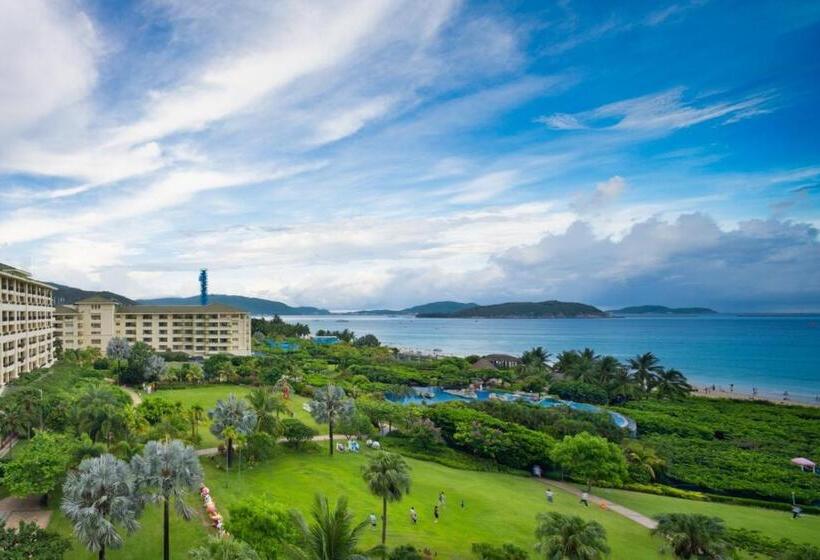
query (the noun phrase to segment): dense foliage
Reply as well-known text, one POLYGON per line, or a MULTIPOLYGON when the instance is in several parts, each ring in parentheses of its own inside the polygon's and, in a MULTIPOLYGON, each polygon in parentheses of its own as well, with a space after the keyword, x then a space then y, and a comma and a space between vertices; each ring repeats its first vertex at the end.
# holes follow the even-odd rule
POLYGON ((61 560, 65 552, 70 549, 70 541, 64 537, 42 529, 34 523, 21 522, 17 528, 6 526, 4 520, 0 518, 0 557, 4 560, 61 560))

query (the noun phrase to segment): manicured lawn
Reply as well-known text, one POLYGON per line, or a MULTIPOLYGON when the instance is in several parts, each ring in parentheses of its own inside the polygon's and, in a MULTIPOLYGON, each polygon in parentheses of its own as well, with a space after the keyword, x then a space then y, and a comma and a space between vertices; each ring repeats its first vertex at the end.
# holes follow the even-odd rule
MULTIPOLYGON (((459 559, 473 558, 469 549, 472 542, 513 543, 529 548, 534 545, 535 514, 550 509, 600 521, 606 527, 614 559, 657 558, 661 540, 650 537, 649 531, 614 513, 580 506, 574 497, 557 491, 554 505, 548 508, 544 495, 545 485, 529 478, 510 475, 457 470, 428 462, 408 460, 412 468, 413 484, 411 494, 401 502, 390 506, 389 544, 393 546, 404 543, 430 548, 438 553, 438 558, 459 559), (440 490, 445 490, 447 502, 438 525, 433 522, 433 508, 440 490), (412 505, 419 511, 419 524, 411 526, 408 513, 412 505), (460 499, 465 499, 465 509, 460 508, 460 499)), ((214 467, 211 460, 204 460, 207 483, 225 518, 231 506, 251 496, 280 502, 308 514, 315 492, 322 492, 333 499, 346 494, 357 517, 363 519, 371 512, 380 513, 380 500, 369 494, 359 472, 367 456, 344 454, 329 458, 322 447, 321 452, 301 453, 286 451, 272 461, 241 473, 227 473, 214 467)), ((378 532, 367 530, 364 546, 377 544, 378 532)))
MULTIPOLYGON (((240 385, 206 385, 204 386, 181 389, 173 389, 161 390, 151 395, 141 393, 141 397, 159 396, 171 401, 181 402, 185 407, 197 404, 203 407, 206 412, 214 407, 218 400, 226 398, 229 394, 233 393, 240 397, 246 396, 253 388, 240 385)), ((298 395, 292 395, 290 401, 290 408, 296 418, 317 430, 321 434, 327 434, 327 427, 319 425, 315 422, 309 413, 303 410, 302 406, 308 399, 298 395)), ((209 448, 218 446, 219 440, 209 432, 209 423, 207 416, 199 432, 202 438, 199 448, 209 448)))
POLYGON ((808 515, 796 520, 792 519, 789 512, 726 504, 695 501, 612 489, 596 489, 595 494, 652 517, 666 513, 698 513, 722 518, 729 527, 756 530, 775 539, 783 537, 798 542, 820 545, 820 516, 808 515))

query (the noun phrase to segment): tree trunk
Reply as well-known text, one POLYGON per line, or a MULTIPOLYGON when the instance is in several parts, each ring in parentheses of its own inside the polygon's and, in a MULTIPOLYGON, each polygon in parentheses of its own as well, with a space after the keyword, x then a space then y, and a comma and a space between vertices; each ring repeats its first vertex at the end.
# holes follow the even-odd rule
POLYGON ((591 487, 592 482, 593 481, 589 480, 587 482, 587 492, 590 493, 591 493, 591 491, 592 485, 591 487))
POLYGON ((43 507, 47 507, 48 505, 48 493, 44 493, 41 498, 40 502, 43 507))
POLYGON ((333 425, 332 421, 329 421, 329 448, 330 454, 332 457, 334 453, 333 438, 333 425))
POLYGON ((106 556, 106 552, 104 544, 100 549, 98 556, 98 560, 105 560, 106 556))
POLYGON ((233 446, 233 442, 232 438, 228 438, 227 453, 227 463, 229 469, 232 465, 233 446))
POLYGON ((163 556, 164 560, 170 560, 169 523, 169 501, 167 497, 164 500, 164 513, 163 526, 163 556))
MULTIPOLYGON (((382 531, 381 542, 384 547, 386 541, 387 519, 388 514, 387 513, 387 498, 383 496, 383 518, 382 531)), ((383 558, 386 551, 386 549, 383 549, 382 554, 383 552, 383 558)))

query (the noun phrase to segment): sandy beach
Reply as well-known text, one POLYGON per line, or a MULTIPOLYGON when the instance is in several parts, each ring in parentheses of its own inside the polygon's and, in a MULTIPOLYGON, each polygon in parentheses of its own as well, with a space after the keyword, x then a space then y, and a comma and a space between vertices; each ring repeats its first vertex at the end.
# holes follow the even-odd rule
POLYGON ((694 385, 695 389, 691 395, 709 398, 729 399, 738 400, 747 400, 768 401, 776 404, 801 406, 820 407, 820 401, 806 399, 806 397, 798 398, 791 395, 778 394, 768 391, 761 391, 756 394, 749 392, 739 391, 730 389, 728 390, 723 387, 714 385, 705 386, 699 385, 694 385))

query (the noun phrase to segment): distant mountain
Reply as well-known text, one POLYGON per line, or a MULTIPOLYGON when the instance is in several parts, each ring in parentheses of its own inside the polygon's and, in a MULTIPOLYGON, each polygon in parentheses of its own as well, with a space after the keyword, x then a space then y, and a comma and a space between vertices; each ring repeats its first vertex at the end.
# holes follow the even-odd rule
MULTIPOLYGON (((209 303, 219 303, 232 306, 246 311, 252 315, 322 315, 329 314, 329 310, 312 307, 292 307, 281 302, 259 298, 219 294, 209 294, 208 299, 209 303)), ((162 305, 198 305, 200 300, 198 295, 189 297, 172 297, 136 300, 138 304, 162 305)))
POLYGON ((432 313, 443 314, 455 313, 464 309, 468 309, 478 307, 478 304, 472 303, 466 303, 451 301, 439 301, 415 306, 398 310, 380 309, 355 311, 348 314, 361 315, 407 315, 428 314, 432 313))
POLYGON ((92 296, 99 295, 110 298, 125 305, 134 305, 136 302, 122 295, 107 291, 90 291, 64 285, 53 282, 46 283, 56 288, 54 295, 54 301, 56 305, 63 305, 72 304, 79 300, 87 298, 92 296))
POLYGON ((634 315, 645 314, 668 315, 666 314, 683 315, 698 315, 715 314, 719 312, 708 308, 698 307, 676 308, 670 308, 665 306, 655 305, 644 305, 642 306, 635 306, 627 307, 615 310, 610 310, 609 313, 614 314, 634 315))
POLYGON ((606 317, 607 313, 593 306, 580 303, 551 300, 542 302, 513 302, 491 305, 477 306, 464 309, 451 313, 424 313, 417 315, 421 317, 442 318, 591 318, 606 317))

